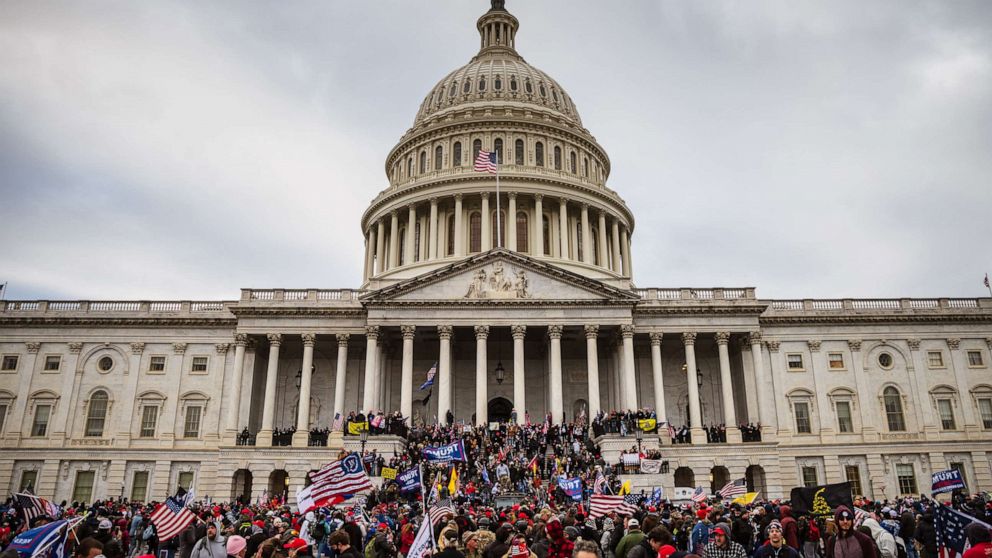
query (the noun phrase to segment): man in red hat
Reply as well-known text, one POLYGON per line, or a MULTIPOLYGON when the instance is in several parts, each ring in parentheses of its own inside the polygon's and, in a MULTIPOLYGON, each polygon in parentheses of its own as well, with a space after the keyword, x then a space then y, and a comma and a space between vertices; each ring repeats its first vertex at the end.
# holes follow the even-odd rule
POLYGON ((740 544, 733 541, 730 537, 730 527, 725 523, 717 523, 712 530, 711 542, 706 545, 703 549, 702 558, 747 558, 745 550, 740 544))

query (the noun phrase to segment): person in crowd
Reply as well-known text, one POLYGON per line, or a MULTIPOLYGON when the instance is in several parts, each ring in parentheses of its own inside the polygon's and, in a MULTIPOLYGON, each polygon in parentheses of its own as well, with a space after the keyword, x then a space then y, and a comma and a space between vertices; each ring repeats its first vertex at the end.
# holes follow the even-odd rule
POLYGON ((835 508, 834 519, 837 530, 837 534, 827 540, 825 558, 880 558, 876 555, 875 546, 871 537, 860 532, 854 527, 855 516, 852 510, 843 504, 835 508))
POLYGON ((219 522, 210 522, 206 524, 206 534, 196 542, 193 547, 191 553, 191 558, 226 558, 227 554, 227 548, 225 539, 220 533, 221 527, 219 522))
POLYGON ((777 520, 771 520, 766 528, 766 534, 767 542, 759 547, 753 554, 753 558, 800 558, 799 553, 793 548, 784 543, 785 541, 781 522, 777 520))
POLYGON ((352 539, 350 533, 344 530, 339 530, 332 533, 329 538, 329 546, 335 554, 336 558, 364 558, 352 544, 352 539))
POLYGON ((739 544, 731 540, 729 524, 724 523, 718 523, 713 526, 712 533, 712 540, 704 548, 702 554, 702 558, 747 558, 744 548, 739 544))
POLYGON ((232 535, 227 537, 226 542, 226 550, 228 558, 245 558, 245 555, 247 547, 247 540, 243 537, 239 535, 232 535))

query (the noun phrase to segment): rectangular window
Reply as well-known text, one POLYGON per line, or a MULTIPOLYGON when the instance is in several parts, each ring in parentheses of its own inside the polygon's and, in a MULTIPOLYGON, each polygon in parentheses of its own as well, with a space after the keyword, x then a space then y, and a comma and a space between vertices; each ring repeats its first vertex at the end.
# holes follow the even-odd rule
POLYGON ((144 502, 147 496, 147 491, 149 475, 148 471, 134 471, 132 481, 132 486, 130 500, 137 502, 144 502))
POLYGON ((846 480, 851 483, 852 498, 856 498, 863 495, 861 485, 860 468, 856 465, 847 465, 845 468, 845 472, 846 480))
POLYGON ((984 365, 983 356, 981 351, 976 350, 974 351, 969 351, 967 352, 969 367, 983 367, 984 365))
POLYGON ((19 489, 20 492, 29 491, 33 493, 36 492, 37 479, 38 473, 37 471, 22 471, 20 480, 19 489))
POLYGON ((9 405, 6 403, 0 403, 0 434, 2 434, 4 430, 6 416, 8 411, 9 405))
POLYGON ((941 351, 929 351, 927 354, 929 368, 944 368, 943 356, 941 351))
POLYGON ((952 401, 948 399, 939 399, 937 402, 938 411, 940 416, 941 424, 943 430, 955 430, 956 426, 953 411, 952 401))
POLYGON ((139 437, 144 438, 151 438, 155 436, 156 424, 157 424, 158 406, 147 405, 142 408, 142 414, 139 437))
POLYGON ((988 398, 983 398, 978 400, 978 404, 982 422, 984 429, 992 429, 992 399, 988 398))
POLYGON ((811 433, 811 427, 809 409, 809 404, 806 402, 794 402, 794 408, 797 433, 803 434, 807 434, 811 433))
POLYGON ((896 473, 900 494, 906 495, 913 494, 917 494, 917 485, 913 464, 896 464, 896 473))
POLYGON ((186 409, 184 424, 184 438, 195 438, 199 437, 201 413, 203 408, 199 406, 191 406, 186 409))
POLYGON ((180 472, 178 478, 178 482, 179 486, 188 491, 191 489, 194 479, 195 474, 191 470, 186 472, 180 472))
POLYGON ((838 424, 838 431, 841 433, 852 433, 854 430, 851 409, 851 405, 849 401, 836 401, 836 409, 838 424))
POLYGON ((208 369, 208 357, 204 356, 194 356, 192 359, 191 372, 196 373, 206 373, 208 369))
POLYGON ((843 355, 842 353, 828 353, 828 364, 830 369, 835 370, 841 370, 845 369, 845 365, 843 355))
POLYGON ((34 437, 43 437, 47 435, 47 428, 52 408, 51 405, 44 405, 40 404, 35 406, 35 412, 32 426, 31 435, 34 437))
POLYGON ((802 481, 804 487, 813 487, 819 485, 817 472, 816 467, 810 466, 803 466, 801 471, 802 473, 802 481))
POLYGON ((62 357, 59 355, 48 355, 45 360, 44 367, 44 371, 56 371, 60 370, 60 368, 62 357))
POLYGON ((88 503, 92 501, 93 492, 95 477, 95 471, 77 471, 74 485, 72 493, 72 501, 83 502, 88 503))
POLYGON ((165 356, 151 356, 149 363, 149 372, 161 372, 165 370, 166 358, 165 356))
POLYGON ((2 360, 0 363, 0 370, 7 371, 16 371, 19 359, 18 355, 3 355, 2 360))
POLYGON ((804 370, 803 359, 803 355, 799 353, 791 353, 787 355, 787 364, 788 370, 793 371, 800 371, 804 370))

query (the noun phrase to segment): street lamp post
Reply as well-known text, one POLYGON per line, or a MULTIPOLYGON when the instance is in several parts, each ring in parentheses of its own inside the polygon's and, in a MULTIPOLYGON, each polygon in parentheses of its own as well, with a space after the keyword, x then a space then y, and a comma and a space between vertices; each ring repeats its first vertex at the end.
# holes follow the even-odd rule
POLYGON ((639 454, 641 452, 643 436, 643 431, 639 426, 635 430, 635 437, 637 444, 639 454))
POLYGON ((367 428, 360 430, 361 453, 364 456, 366 444, 368 439, 368 432, 367 428))

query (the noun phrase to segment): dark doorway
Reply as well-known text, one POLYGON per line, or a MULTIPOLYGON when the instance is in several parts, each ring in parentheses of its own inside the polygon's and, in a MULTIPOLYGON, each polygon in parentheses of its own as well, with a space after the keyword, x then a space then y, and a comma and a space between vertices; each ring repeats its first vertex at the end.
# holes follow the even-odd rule
POLYGON ((490 400, 488 404, 488 418, 489 422, 508 422, 511 417, 511 412, 513 408, 512 404, 508 399, 501 397, 497 397, 490 400))

